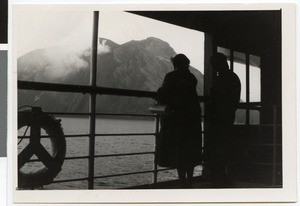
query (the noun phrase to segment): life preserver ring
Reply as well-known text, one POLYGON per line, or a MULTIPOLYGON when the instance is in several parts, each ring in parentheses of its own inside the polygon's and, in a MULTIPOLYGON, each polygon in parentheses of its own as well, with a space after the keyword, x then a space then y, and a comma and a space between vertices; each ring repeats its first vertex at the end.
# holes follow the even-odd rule
POLYGON ((35 112, 34 113, 32 109, 19 112, 18 119, 18 129, 19 129, 25 126, 30 128, 34 123, 32 122, 38 122, 40 128, 45 130, 51 141, 52 154, 49 154, 45 148, 40 143, 40 136, 36 136, 30 135, 30 143, 19 153, 18 158, 18 188, 35 188, 40 187, 44 185, 50 184, 59 173, 63 164, 65 158, 66 152, 66 142, 63 131, 61 126, 60 121, 53 116, 46 113, 40 110, 37 112, 35 112), (32 155, 36 155, 40 161, 44 164, 44 167, 39 170, 35 172, 26 173, 21 171, 21 167, 26 164, 32 155))

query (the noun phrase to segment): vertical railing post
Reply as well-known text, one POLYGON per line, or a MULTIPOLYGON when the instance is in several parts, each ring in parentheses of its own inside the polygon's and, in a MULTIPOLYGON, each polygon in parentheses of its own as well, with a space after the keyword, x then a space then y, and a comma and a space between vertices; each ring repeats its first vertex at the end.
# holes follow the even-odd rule
MULTIPOLYGON (((250 57, 249 53, 246 53, 246 103, 249 104, 250 100, 250 57)), ((246 109, 246 125, 249 125, 250 123, 250 110, 248 106, 246 109)))
POLYGON ((276 180, 277 178, 277 124, 277 107, 275 106, 273 106, 273 166, 272 181, 272 185, 275 186, 277 182, 276 180))
MULTIPOLYGON (((94 187, 94 166, 95 146, 95 142, 96 120, 96 96, 95 92, 90 94, 89 105, 90 118, 89 149, 89 155, 88 182, 88 189, 93 189, 94 187)), ((97 74, 97 61, 98 39, 98 29, 99 15, 99 11, 94 11, 93 22, 93 27, 92 46, 91 65, 90 82, 90 86, 94 87, 96 86, 97 74)))
POLYGON ((154 161, 154 177, 153 184, 156 184, 157 182, 158 167, 157 162, 157 158, 158 158, 157 154, 157 150, 158 150, 157 146, 159 131, 159 123, 160 125, 159 121, 160 119, 159 114, 156 114, 155 117, 155 146, 154 161))
POLYGON ((234 71, 234 54, 233 49, 230 49, 230 70, 234 71))

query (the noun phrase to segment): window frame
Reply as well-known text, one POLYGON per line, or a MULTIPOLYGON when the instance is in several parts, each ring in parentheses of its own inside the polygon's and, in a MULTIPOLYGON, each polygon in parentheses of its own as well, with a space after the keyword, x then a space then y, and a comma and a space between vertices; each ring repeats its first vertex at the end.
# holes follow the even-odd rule
MULTIPOLYGON (((260 60, 261 62, 261 57, 250 53, 248 52, 246 52, 235 50, 231 48, 226 48, 221 46, 217 46, 216 50, 218 51, 220 49, 225 50, 229 50, 229 58, 227 58, 229 61, 229 69, 233 71, 234 71, 234 53, 237 52, 241 53, 245 55, 245 74, 246 78, 245 82, 246 90, 246 99, 244 103, 245 105, 245 107, 241 108, 246 111, 245 120, 245 125, 249 125, 251 124, 250 119, 250 110, 253 110, 249 107, 251 107, 251 103, 253 103, 261 105, 261 97, 259 102, 251 102, 250 99, 250 55, 258 57, 260 60)), ((260 72, 260 77, 258 78, 261 78, 261 69, 259 66, 260 72)), ((259 117, 260 115, 260 110, 258 110, 259 112, 259 117)), ((260 83, 260 89, 261 87, 261 81, 260 83)), ((260 118, 258 124, 260 124, 260 118)), ((261 91, 260 94, 261 96, 261 91)))

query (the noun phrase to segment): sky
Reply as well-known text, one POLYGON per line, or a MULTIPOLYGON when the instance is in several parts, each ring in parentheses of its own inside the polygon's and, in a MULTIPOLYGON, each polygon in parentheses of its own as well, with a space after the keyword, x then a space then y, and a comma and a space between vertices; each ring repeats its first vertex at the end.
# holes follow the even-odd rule
MULTIPOLYGON (((40 49, 64 45, 72 45, 75 50, 84 49, 91 46, 92 28, 93 16, 92 12, 88 12, 70 11, 66 12, 52 11, 24 11, 18 13, 18 24, 16 33, 18 41, 17 49, 18 57, 36 49, 40 49)), ((99 37, 107 38, 119 44, 122 44, 132 40, 141 40, 150 37, 157 37, 169 43, 176 53, 184 53, 191 60, 191 65, 202 72, 204 63, 203 57, 204 51, 204 33, 197 31, 173 25, 121 11, 108 11, 104 12, 100 12, 99 23, 99 37)))

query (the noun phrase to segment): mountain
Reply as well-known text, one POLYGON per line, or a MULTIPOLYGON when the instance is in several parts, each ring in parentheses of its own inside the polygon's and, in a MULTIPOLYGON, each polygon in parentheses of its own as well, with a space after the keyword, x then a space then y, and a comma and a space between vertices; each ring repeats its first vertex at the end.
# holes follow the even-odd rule
MULTIPOLYGON (((162 84, 165 74, 173 70, 173 67, 170 61, 170 57, 177 55, 173 48, 166 42, 154 37, 150 37, 140 41, 131 41, 120 45, 108 39, 100 38, 99 41, 97 59, 97 86, 127 89, 150 91, 156 91, 162 84)), ((64 46, 35 50, 18 58, 18 79, 20 80, 83 85, 88 85, 90 76, 90 62, 91 48, 79 49, 75 46, 64 46)), ((88 112, 88 95, 53 92, 30 91, 18 90, 18 106, 27 105, 37 105, 50 112, 88 112)), ((97 112, 130 113, 147 113, 150 105, 154 103, 154 100, 147 98, 124 97, 107 95, 97 95, 97 112)), ((198 80, 197 91, 199 95, 203 95, 203 74, 191 66, 190 70, 195 75, 198 80)))

